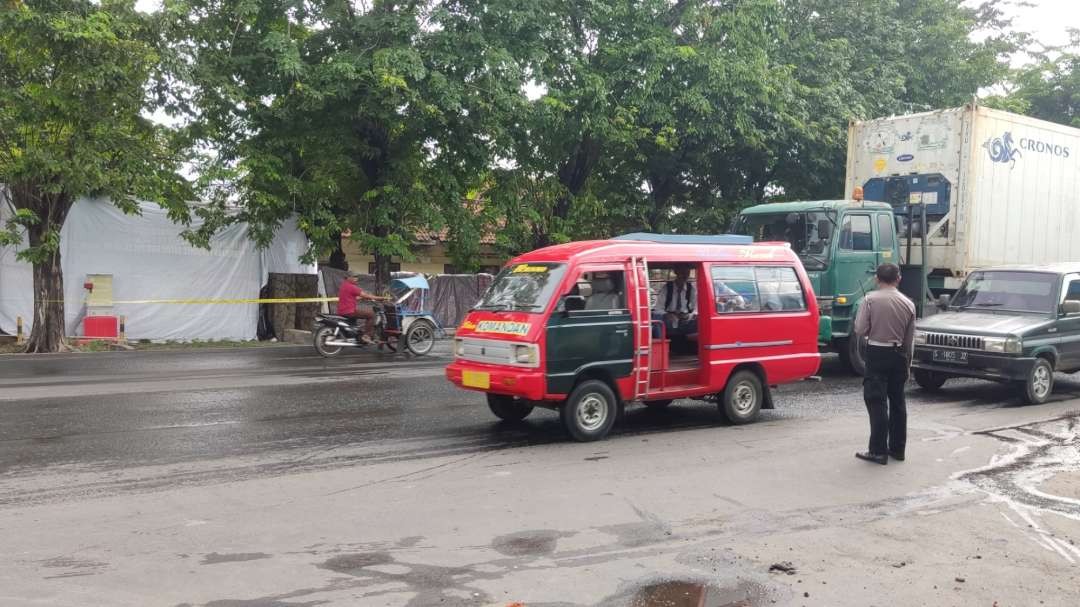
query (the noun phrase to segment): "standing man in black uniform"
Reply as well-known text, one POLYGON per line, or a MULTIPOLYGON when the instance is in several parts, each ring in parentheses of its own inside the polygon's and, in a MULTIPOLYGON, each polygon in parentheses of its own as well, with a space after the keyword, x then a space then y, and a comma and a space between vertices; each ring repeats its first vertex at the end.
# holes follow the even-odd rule
POLYGON ((905 397, 905 388, 913 354, 916 311, 913 302, 899 291, 900 271, 896 264, 884 263, 877 268, 876 277, 879 288, 866 296, 859 310, 854 329, 856 339, 866 339, 866 371, 864 381, 864 400, 869 414, 871 430, 868 451, 855 454, 860 459, 886 465, 890 456, 895 460, 903 461, 905 456, 907 417, 905 397))

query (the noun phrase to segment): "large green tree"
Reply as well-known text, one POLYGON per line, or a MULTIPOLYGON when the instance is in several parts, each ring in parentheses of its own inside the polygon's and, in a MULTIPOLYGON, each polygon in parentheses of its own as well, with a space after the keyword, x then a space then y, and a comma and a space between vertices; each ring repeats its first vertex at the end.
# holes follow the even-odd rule
POLYGON ((34 315, 27 348, 28 352, 55 352, 63 347, 65 333, 60 233, 73 204, 84 195, 105 196, 125 212, 138 212, 137 198, 156 200, 168 206, 174 219, 185 219, 184 184, 175 171, 178 158, 164 129, 145 118, 154 74, 159 64, 158 39, 153 17, 135 11, 133 0, 3 0, 0 4, 0 197, 15 210, 13 219, 0 228, 0 238, 5 244, 19 246, 25 236, 29 245, 18 252, 19 258, 33 263, 34 315))
POLYGON ((480 177, 492 161, 502 126, 512 122, 515 105, 521 101, 522 72, 504 44, 529 37, 494 34, 529 30, 533 4, 525 0, 489 3, 478 0, 433 1, 374 0, 370 3, 339 0, 168 0, 164 5, 174 24, 170 36, 182 59, 175 70, 191 97, 177 96, 175 110, 190 110, 192 141, 213 150, 203 170, 203 189, 216 204, 203 211, 208 220, 203 236, 226 221, 249 221, 258 240, 266 240, 283 217, 295 211, 312 242, 311 257, 336 249, 343 232, 376 258, 377 275, 382 285, 388 280, 391 256, 408 256, 416 229, 451 227, 452 249, 466 259, 475 253, 475 224, 481 217, 462 206, 465 196, 480 185, 480 177))
POLYGON ((1040 48, 1029 48, 1029 54, 1034 58, 1032 62, 1016 70, 1004 87, 1008 89, 1006 93, 987 100, 988 105, 1075 127, 1080 128, 1080 30, 1070 30, 1070 42, 1060 47, 1040 48))

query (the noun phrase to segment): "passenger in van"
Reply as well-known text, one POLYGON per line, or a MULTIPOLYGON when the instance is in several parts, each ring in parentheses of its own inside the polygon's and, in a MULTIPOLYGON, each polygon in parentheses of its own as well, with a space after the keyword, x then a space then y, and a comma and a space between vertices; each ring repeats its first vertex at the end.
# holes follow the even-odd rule
POLYGON ((689 266, 678 266, 675 270, 675 280, 667 282, 658 294, 654 311, 661 314, 668 336, 684 336, 697 333, 696 306, 696 291, 693 284, 689 281, 690 271, 689 266))
POLYGON ((591 281, 592 289, 592 294, 588 299, 586 305, 586 310, 605 310, 620 309, 624 307, 622 304, 622 297, 615 279, 610 274, 601 272, 594 275, 591 281))

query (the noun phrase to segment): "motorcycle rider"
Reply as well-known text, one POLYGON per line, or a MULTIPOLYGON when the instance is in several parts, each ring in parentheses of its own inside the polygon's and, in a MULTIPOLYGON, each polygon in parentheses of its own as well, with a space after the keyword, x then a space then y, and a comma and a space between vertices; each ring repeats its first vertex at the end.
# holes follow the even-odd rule
POLYGON ((362 326, 358 326, 360 332, 358 339, 360 343, 369 344, 373 342, 370 334, 371 326, 375 315, 373 310, 369 307, 365 306, 361 308, 357 303, 362 300, 368 302, 390 301, 388 297, 379 297, 366 292, 358 286, 359 277, 356 273, 349 271, 339 289, 337 308, 338 315, 357 321, 363 320, 362 326))

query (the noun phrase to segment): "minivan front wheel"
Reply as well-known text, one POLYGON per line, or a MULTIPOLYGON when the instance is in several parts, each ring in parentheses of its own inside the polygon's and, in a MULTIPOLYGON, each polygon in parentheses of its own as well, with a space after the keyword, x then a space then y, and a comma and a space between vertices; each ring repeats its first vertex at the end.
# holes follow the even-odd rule
POLYGON ((1024 384, 1024 399, 1027 404, 1041 404, 1046 402, 1053 390, 1054 378, 1054 372, 1051 363, 1047 360, 1043 358, 1037 359, 1032 367, 1024 384))
POLYGON ((860 346, 861 340, 854 335, 845 339, 837 340, 836 347, 842 362, 853 373, 858 376, 864 376, 866 368, 864 353, 860 346))
POLYGON ((605 382, 598 380, 587 380, 580 383, 571 393, 560 409, 561 420, 571 437, 580 442, 588 442, 602 439, 610 432, 617 418, 619 409, 617 398, 612 390, 605 382))

